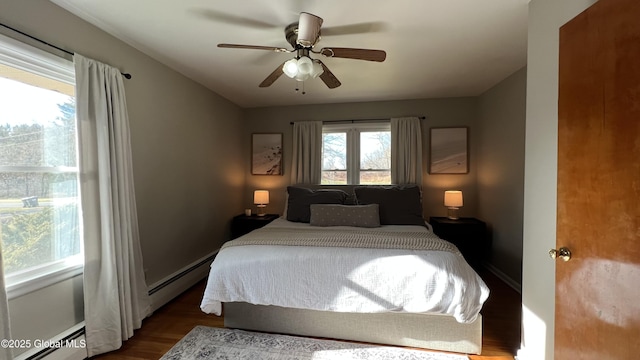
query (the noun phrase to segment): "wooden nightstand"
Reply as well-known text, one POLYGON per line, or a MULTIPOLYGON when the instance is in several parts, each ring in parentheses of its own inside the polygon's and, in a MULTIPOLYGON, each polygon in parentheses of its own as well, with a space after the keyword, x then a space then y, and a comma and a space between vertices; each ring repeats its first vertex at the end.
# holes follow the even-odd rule
POLYGON ((266 225, 280 216, 276 214, 267 214, 263 216, 252 215, 248 216, 243 214, 233 217, 231 224, 231 238, 234 239, 248 233, 253 230, 260 228, 266 225))
POLYGON ((461 218, 457 220, 452 220, 445 217, 430 217, 429 222, 432 225, 434 233, 441 238, 450 242, 457 246, 469 264, 476 269, 480 268, 483 260, 484 254, 488 252, 488 248, 486 224, 484 222, 474 218, 461 218))

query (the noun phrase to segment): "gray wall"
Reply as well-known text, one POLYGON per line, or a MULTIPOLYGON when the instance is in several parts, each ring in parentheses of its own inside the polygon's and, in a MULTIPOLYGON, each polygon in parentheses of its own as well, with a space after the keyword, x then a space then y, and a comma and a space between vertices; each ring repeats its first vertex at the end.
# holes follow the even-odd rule
POLYGON ((527 69, 523 68, 510 76, 479 97, 479 123, 478 174, 477 178, 478 196, 478 217, 487 222, 492 241, 491 253, 489 261, 492 266, 510 279, 515 284, 521 284, 523 208, 524 192, 524 149, 526 106, 526 79, 527 69))
POLYGON ((252 192, 256 189, 265 189, 270 190, 271 203, 267 206, 267 213, 281 213, 284 208, 285 188, 291 181, 292 137, 292 121, 358 119, 371 119, 410 116, 427 116, 422 122, 423 140, 423 199, 425 216, 446 216, 446 209, 443 205, 444 191, 448 189, 459 189, 463 191, 464 205, 460 211, 460 216, 477 216, 477 207, 476 176, 478 170, 477 151, 479 130, 477 122, 477 97, 455 98, 397 101, 314 105, 255 108, 245 110, 244 161, 246 166, 250 170, 250 135, 255 132, 280 132, 284 134, 284 176, 263 176, 251 175, 249 170, 244 195, 244 207, 252 207, 252 192), (462 175, 428 175, 427 170, 429 139, 429 128, 444 126, 468 126, 470 142, 470 173, 462 175))
POLYGON ((460 212, 461 216, 477 217, 487 222, 492 240, 492 249, 488 261, 490 267, 517 289, 521 283, 524 177, 524 135, 526 107, 526 79, 527 69, 523 68, 478 97, 377 102, 255 108, 245 110, 246 131, 244 145, 246 167, 250 170, 250 143, 251 133, 270 132, 281 132, 284 136, 284 176, 263 176, 251 175, 248 169, 244 200, 245 207, 254 209, 252 202, 252 192, 256 189, 270 189, 271 202, 266 209, 271 213, 280 213, 284 210, 285 189, 291 182, 292 136, 291 121, 381 118, 414 115, 423 115, 427 118, 422 121, 423 139, 423 196, 425 216, 446 216, 446 210, 442 204, 444 189, 461 189, 464 193, 464 206, 460 212), (470 154, 470 173, 465 175, 428 175, 427 170, 429 150, 429 128, 445 126, 469 126, 470 154))
MULTIPOLYGON (((242 210, 244 185, 246 170, 245 155, 240 144, 247 137, 242 127, 242 110, 237 106, 60 8, 46 0, 2 0, 0 22, 64 48, 112 65, 132 74, 134 79, 125 80, 128 108, 130 117, 134 172, 142 249, 148 284, 152 284, 177 271, 218 248, 227 237, 229 219, 242 210)), ((82 281, 70 280, 10 301, 13 334, 16 339, 47 339, 82 320, 82 281), (48 316, 43 317, 31 307, 36 303, 47 311, 48 316)))

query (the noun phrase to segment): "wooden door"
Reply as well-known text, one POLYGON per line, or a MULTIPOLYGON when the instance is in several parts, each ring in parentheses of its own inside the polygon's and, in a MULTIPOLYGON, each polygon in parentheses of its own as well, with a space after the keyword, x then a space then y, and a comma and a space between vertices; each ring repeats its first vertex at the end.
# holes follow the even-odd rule
POLYGON ((558 195, 557 248, 566 247, 573 253, 570 261, 557 260, 556 268, 555 359, 634 359, 640 357, 640 0, 601 0, 560 28, 560 68, 558 150, 558 195))

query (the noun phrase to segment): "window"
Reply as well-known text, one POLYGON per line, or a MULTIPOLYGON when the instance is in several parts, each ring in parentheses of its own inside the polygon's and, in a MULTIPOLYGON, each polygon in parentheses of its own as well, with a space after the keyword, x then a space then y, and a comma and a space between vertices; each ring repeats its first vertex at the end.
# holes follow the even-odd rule
POLYGON ((362 184, 370 185, 391 183, 390 166, 390 123, 359 123, 344 125, 346 124, 323 125, 322 171, 321 184, 327 185, 336 184, 362 184))
POLYGON ((73 63, 11 39, 0 36, 0 236, 6 281, 10 297, 15 297, 31 289, 42 287, 72 271, 81 271, 82 261, 82 249, 78 187, 77 136, 76 130, 73 63))

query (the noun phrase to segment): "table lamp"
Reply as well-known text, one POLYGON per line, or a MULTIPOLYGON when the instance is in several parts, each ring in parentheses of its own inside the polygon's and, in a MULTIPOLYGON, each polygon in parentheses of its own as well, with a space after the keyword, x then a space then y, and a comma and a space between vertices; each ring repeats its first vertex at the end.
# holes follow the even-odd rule
POLYGON ((448 218, 452 220, 460 219, 457 214, 459 207, 463 207, 463 196, 462 191, 456 190, 445 191, 444 200, 444 204, 448 209, 448 218))
POLYGON ((265 208, 268 203, 269 205, 269 191, 267 190, 255 190, 254 193, 254 203, 257 207, 257 215, 260 216, 264 216, 265 214, 265 208))

